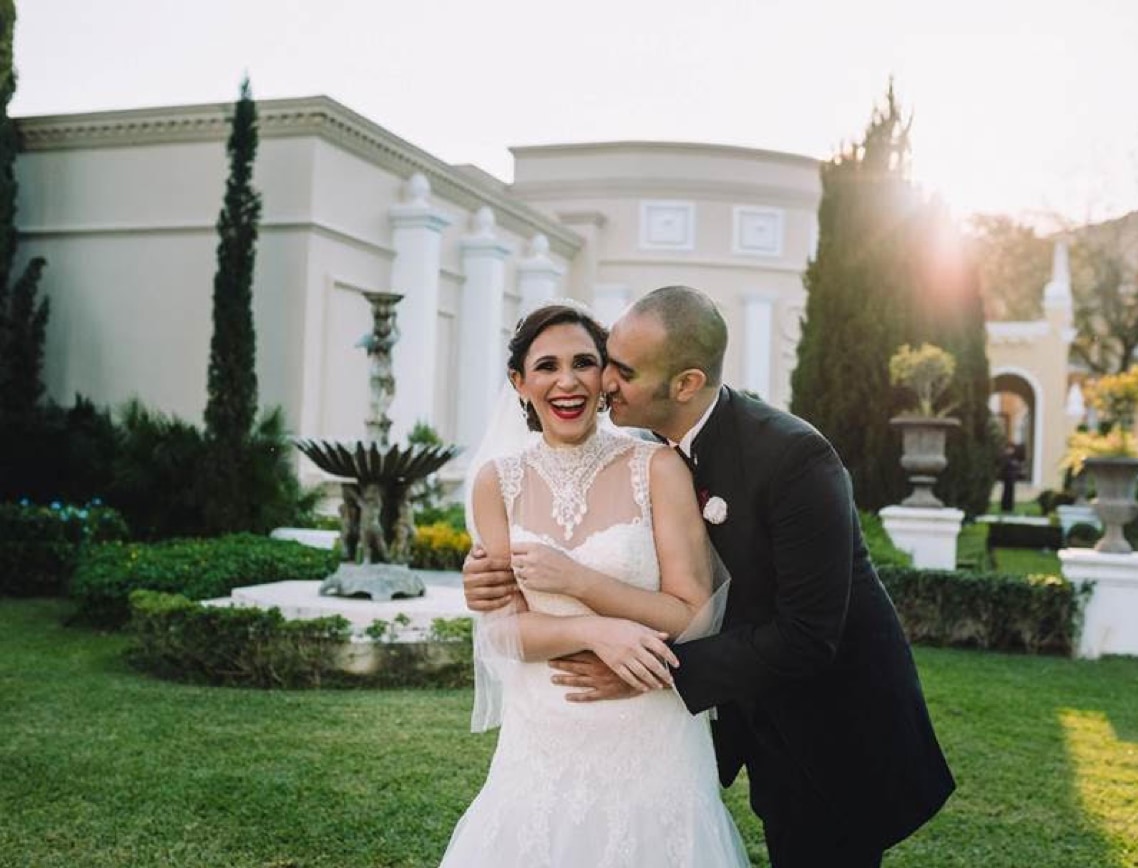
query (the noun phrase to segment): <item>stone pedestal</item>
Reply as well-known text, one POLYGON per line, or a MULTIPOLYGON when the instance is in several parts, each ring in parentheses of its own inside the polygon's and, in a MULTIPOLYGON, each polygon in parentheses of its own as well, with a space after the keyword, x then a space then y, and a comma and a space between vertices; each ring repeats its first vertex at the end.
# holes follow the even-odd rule
POLYGON ((1102 523, 1091 505, 1060 505, 1056 509, 1064 540, 1072 528, 1078 524, 1085 524, 1102 531, 1102 523))
POLYGON ((894 505, 881 510, 880 515, 884 527, 896 547, 911 554, 915 568, 955 570, 957 539, 964 515, 961 510, 949 508, 913 507, 894 505))
POLYGON ((336 572, 324 579, 318 592, 323 596, 366 597, 374 601, 386 601, 396 599, 405 599, 423 596, 426 589, 421 577, 404 565, 384 563, 356 564, 342 563, 336 572))
POLYGON ((270 538, 275 539, 296 541, 308 546, 323 549, 333 549, 339 538, 339 531, 308 528, 280 527, 271 531, 270 538))
POLYGON ((1104 654, 1138 655, 1138 553, 1118 554, 1103 553, 1088 549, 1064 549, 1058 552, 1064 577, 1076 585, 1092 583, 1092 594, 1085 603, 1084 620, 1077 651, 1079 657, 1094 659, 1104 654))

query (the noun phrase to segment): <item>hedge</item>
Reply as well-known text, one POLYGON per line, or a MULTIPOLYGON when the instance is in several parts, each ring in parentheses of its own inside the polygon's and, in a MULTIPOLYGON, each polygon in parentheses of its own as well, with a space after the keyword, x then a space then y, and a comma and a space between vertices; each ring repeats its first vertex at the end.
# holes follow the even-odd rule
POLYGON ((394 622, 375 621, 367 633, 384 656, 381 667, 373 673, 353 674, 340 669, 351 638, 351 624, 341 616, 304 620, 285 620, 278 609, 237 608, 206 606, 182 596, 138 589, 130 595, 131 629, 136 641, 128 653, 133 665, 156 676, 176 680, 232 686, 299 688, 334 686, 412 687, 464 687, 472 685, 472 619, 435 619, 425 643, 394 642, 407 617, 398 615, 394 622))
POLYGON ((877 571, 891 597, 910 642, 940 646, 974 647, 992 650, 1064 655, 1070 655, 1075 647, 1081 623, 1082 606, 1091 589, 1085 585, 1077 587, 1061 577, 923 570, 885 566, 877 571))
POLYGON ((128 530, 120 514, 96 501, 80 506, 55 502, 47 506, 37 506, 27 501, 0 504, 0 596, 57 596, 65 592, 85 547, 98 542, 127 539, 128 530))
POLYGON ((1063 547, 1062 528, 1058 525, 1040 525, 1011 522, 994 522, 989 524, 987 543, 989 550, 996 548, 1046 549, 1057 550, 1063 547))
POLYGON ((128 656, 137 667, 161 677, 195 682, 262 687, 317 687, 336 675, 340 649, 350 638, 351 624, 340 615, 307 620, 286 620, 278 609, 205 606, 180 595, 137 589, 130 594, 131 629, 136 641, 128 656))
POLYGON ((180 594, 192 600, 226 597, 236 587, 288 580, 318 580, 332 573, 339 563, 336 552, 250 534, 237 534, 213 539, 174 540, 151 544, 135 543, 110 543, 91 547, 80 562, 72 581, 71 594, 78 605, 75 617, 77 621, 96 626, 116 628, 126 623, 130 616, 129 597, 132 591, 142 589, 180 594))

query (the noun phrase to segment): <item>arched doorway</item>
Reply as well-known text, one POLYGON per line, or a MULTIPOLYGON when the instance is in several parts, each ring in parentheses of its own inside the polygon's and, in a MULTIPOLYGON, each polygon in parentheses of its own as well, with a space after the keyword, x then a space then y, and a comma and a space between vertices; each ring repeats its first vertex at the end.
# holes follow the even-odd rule
POLYGON ((1042 424, 1042 391, 1035 377, 1025 370, 1007 368, 993 372, 989 407, 1004 437, 1004 442, 1014 445, 1024 468, 1023 480, 1037 486, 1041 480, 1042 424))

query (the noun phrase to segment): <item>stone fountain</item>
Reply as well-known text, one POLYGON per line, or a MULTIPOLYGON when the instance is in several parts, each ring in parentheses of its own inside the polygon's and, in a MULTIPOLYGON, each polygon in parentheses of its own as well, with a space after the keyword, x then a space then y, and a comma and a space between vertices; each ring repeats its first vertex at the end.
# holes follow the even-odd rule
POLYGON ((447 463, 460 451, 457 446, 409 444, 405 447, 389 444, 390 419, 386 414, 396 391, 392 365, 392 349, 399 336, 394 309, 403 296, 392 293, 364 292, 372 310, 373 328, 356 344, 366 350, 369 360, 370 413, 365 420, 367 438, 359 441, 296 439, 296 447, 325 472, 345 480, 341 485, 342 502, 340 506, 342 563, 336 572, 322 582, 320 595, 367 596, 374 600, 417 597, 425 594, 425 584, 407 565, 415 532, 409 494, 412 486, 447 463))

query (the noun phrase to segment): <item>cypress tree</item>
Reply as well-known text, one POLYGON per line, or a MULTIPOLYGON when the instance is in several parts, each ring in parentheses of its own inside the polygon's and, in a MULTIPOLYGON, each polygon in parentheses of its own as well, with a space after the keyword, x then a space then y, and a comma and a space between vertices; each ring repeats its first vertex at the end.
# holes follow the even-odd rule
POLYGON ((217 266, 213 290, 213 327, 208 375, 208 400, 205 412, 206 435, 224 448, 238 450, 251 432, 257 408, 257 382, 255 370, 255 334, 252 309, 252 289, 261 202, 260 195, 252 186, 252 176, 258 141, 256 105, 252 98, 249 79, 242 82, 227 147, 231 167, 224 203, 217 222, 218 237, 217 266))
POLYGON ((889 383, 888 360, 901 344, 936 343, 957 357, 957 373, 946 400, 955 405, 951 413, 963 422, 960 430, 949 435, 950 467, 936 490, 947 502, 973 513, 985 509, 996 469, 987 405, 988 377, 983 313, 975 274, 943 209, 925 201, 908 179, 909 129, 890 85, 884 106, 875 110, 862 142, 848 147, 822 167, 818 249, 804 276, 807 299, 796 368, 792 377, 792 411, 811 422, 829 438, 851 472, 858 505, 873 510, 901 501, 909 489, 900 462, 900 439, 888 420, 905 406, 907 396, 889 383))
POLYGON ((875 509, 898 500, 904 492, 897 437, 887 424, 898 397, 889 380, 888 358, 901 339, 906 295, 904 236, 913 195, 905 179, 909 152, 908 131, 890 87, 885 107, 875 110, 862 142, 849 146, 821 168, 822 192, 818 215, 818 248, 804 275, 807 298, 797 363, 792 379, 792 411, 811 422, 830 439, 851 473, 859 506, 875 509))
POLYGON ((948 468, 939 476, 935 491, 942 500, 973 515, 984 512, 988 506, 998 469, 1001 439, 994 428, 987 402, 990 391, 990 373, 986 350, 986 324, 978 265, 944 208, 935 201, 922 209, 921 231, 913 247, 922 252, 916 284, 919 289, 909 338, 910 343, 930 342, 944 348, 956 358, 956 374, 942 401, 949 415, 960 419, 962 427, 948 436, 947 447, 948 468))
POLYGON ((42 376, 45 334, 49 310, 48 298, 38 298, 38 288, 45 262, 41 256, 31 259, 13 285, 10 284, 16 258, 17 232, 15 221, 18 187, 15 175, 15 162, 19 145, 16 126, 8 114, 8 106, 15 92, 17 78, 13 63, 13 39, 16 14, 14 0, 0 0, 0 422, 25 427, 30 425, 44 391, 42 376))
POLYGON ((200 481, 203 488, 205 530, 215 533, 252 529, 257 509, 258 446, 254 426, 258 400, 255 366, 255 333, 252 308, 252 290, 261 200, 251 183, 258 142, 256 107, 248 78, 242 82, 227 145, 230 167, 223 206, 217 222, 217 266, 213 289, 213 326, 208 373, 208 397, 205 412, 205 447, 209 463, 200 481))

